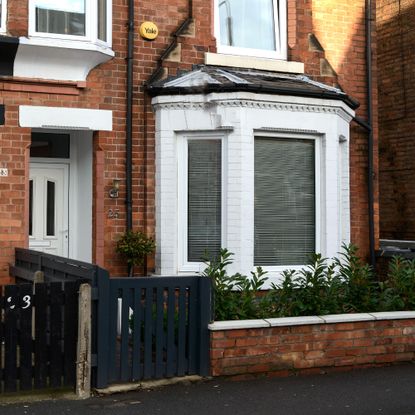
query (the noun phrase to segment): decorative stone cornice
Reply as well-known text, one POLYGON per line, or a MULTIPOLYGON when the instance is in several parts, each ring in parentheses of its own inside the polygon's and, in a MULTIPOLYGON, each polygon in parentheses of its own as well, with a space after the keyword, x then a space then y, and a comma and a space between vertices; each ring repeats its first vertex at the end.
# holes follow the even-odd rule
POLYGON ((352 116, 345 111, 342 107, 338 106, 308 104, 304 104, 277 102, 253 100, 241 99, 228 99, 226 100, 210 100, 206 102, 160 102, 153 105, 154 109, 158 110, 162 109, 166 110, 206 110, 216 106, 221 107, 248 108, 252 109, 269 110, 284 111, 310 113, 332 114, 340 117, 350 124, 352 116))

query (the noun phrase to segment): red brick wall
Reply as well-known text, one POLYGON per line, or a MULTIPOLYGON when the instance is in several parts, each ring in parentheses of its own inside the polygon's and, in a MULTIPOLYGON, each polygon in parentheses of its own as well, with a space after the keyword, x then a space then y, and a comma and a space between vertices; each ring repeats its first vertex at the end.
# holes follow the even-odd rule
MULTIPOLYGON (((120 234, 125 231, 125 186, 122 180, 119 199, 109 199, 108 193, 113 177, 125 179, 125 135, 127 26, 127 0, 113 0, 113 47, 115 58, 91 71, 85 83, 46 81, 0 77, 0 103, 6 106, 6 126, 0 126, 0 166, 9 168, 9 177, 0 179, 0 285, 8 282, 8 263, 13 262, 13 251, 16 246, 28 247, 28 168, 29 156, 27 149, 30 144, 30 129, 24 129, 18 126, 19 105, 59 106, 113 110, 113 132, 96 132, 94 136, 94 164, 93 171, 94 189, 93 212, 93 260, 114 274, 126 274, 126 264, 114 252, 115 243, 120 234), (109 209, 119 209, 119 219, 108 219, 107 214, 109 209)), ((188 15, 187 0, 156 0, 136 2, 135 13, 136 29, 145 20, 154 20, 160 29, 160 36, 153 42, 143 40, 136 33, 134 55, 133 138, 133 227, 154 234, 154 122, 149 101, 144 105, 143 85, 156 68, 159 57, 172 41, 172 34, 188 15), (160 9, 169 12, 162 16, 160 9)), ((197 16, 194 33, 178 39, 181 44, 181 59, 183 63, 166 61, 166 65, 173 74, 179 66, 190 69, 192 63, 202 63, 205 50, 215 51, 213 39, 211 35, 210 7, 200 0, 194 2, 194 12, 197 16)), ((14 0, 8 3, 8 32, 14 36, 27 35, 27 1, 14 0)))
POLYGON ((415 33, 414 29, 415 13, 415 2, 411 0, 377 0, 377 27, 379 42, 379 108, 380 146, 379 150, 380 158, 380 222, 381 238, 390 239, 415 240, 415 186, 414 182, 415 164, 415 138, 414 134, 415 116, 415 86, 413 81, 415 74, 415 33))
MULTIPOLYGON (((290 59, 305 62, 305 73, 322 82, 339 86, 348 94, 358 100, 361 105, 357 112, 358 116, 367 120, 367 101, 365 73, 366 69, 365 58, 365 0, 340 1, 332 0, 308 0, 302 1, 288 0, 289 12, 296 17, 296 24, 289 23, 288 41, 290 49, 289 53, 290 59), (321 45, 321 49, 314 47, 309 40, 309 34, 315 35, 321 45)), ((352 122, 351 124, 350 171, 351 209, 351 240, 361 248, 360 254, 367 257, 369 248, 367 189, 367 167, 368 151, 367 146, 368 136, 366 131, 352 122)), ((376 32, 374 23, 372 27, 373 91, 372 99, 373 105, 374 152, 374 160, 375 240, 377 244, 379 234, 378 223, 379 218, 378 193, 378 171, 377 80, 377 68, 376 63, 377 55, 376 32)), ((372 17, 374 21, 376 15, 375 2, 372 3, 372 17)))
POLYGON ((284 376, 296 373, 310 373, 372 365, 385 364, 415 360, 415 319, 392 320, 310 325, 219 331, 211 331, 211 370, 213 376, 229 376, 241 378, 264 374, 284 376))
MULTIPOLYGON (((6 105, 6 125, 0 128, 0 163, 9 169, 10 177, 0 179, 0 284, 8 281, 8 262, 13 262, 13 247, 27 245, 27 216, 28 146, 30 142, 30 130, 18 127, 18 109, 19 105, 62 106, 113 110, 114 131, 110 133, 94 133, 94 145, 93 260, 118 275, 126 273, 125 263, 114 253, 115 241, 125 229, 125 185, 121 183, 120 198, 116 200, 108 198, 108 190, 114 177, 125 179, 125 127, 127 27, 128 9, 126 0, 113 0, 113 47, 115 58, 91 71, 85 84, 52 82, 0 77, 0 104, 6 105), (119 209, 119 219, 107 219, 108 209, 119 209)), ((346 92, 363 103, 358 115, 365 118, 364 37, 363 0, 288 0, 289 59, 305 62, 306 73, 321 81, 342 86, 346 92), (318 50, 310 44, 310 33, 317 37, 322 47, 318 50)), ((171 35, 188 15, 188 0, 143 0, 135 4, 135 25, 137 30, 142 21, 151 20, 158 24, 160 35, 153 43, 135 36, 134 59, 133 133, 133 227, 154 234, 155 173, 154 122, 149 99, 145 95, 143 86, 157 67, 159 58, 173 39, 171 35)), ((194 26, 177 39, 181 52, 169 56, 163 64, 166 74, 175 74, 178 68, 191 69, 192 64, 203 64, 205 51, 216 51, 213 29, 212 1, 193 0, 194 26)), ((359 127, 353 126, 351 142, 351 184, 352 240, 361 247, 363 256, 367 253, 368 232, 366 178, 367 154, 367 136, 359 127)), ((8 28, 11 36, 27 35, 27 0, 8 1, 8 28)))

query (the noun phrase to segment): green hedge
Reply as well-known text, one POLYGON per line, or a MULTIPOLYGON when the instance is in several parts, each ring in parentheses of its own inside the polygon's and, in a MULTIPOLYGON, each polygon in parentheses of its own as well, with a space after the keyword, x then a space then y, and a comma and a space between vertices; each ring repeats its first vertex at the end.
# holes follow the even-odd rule
POLYGON ((283 272, 283 279, 281 283, 271 285, 271 289, 265 292, 261 290, 268 279, 265 272, 259 267, 248 277, 240 274, 228 275, 226 269, 232 262, 232 253, 223 248, 218 258, 206 262, 207 266, 203 275, 212 279, 214 298, 214 319, 218 321, 277 317, 387 311, 415 310, 415 261, 397 257, 392 258, 390 262, 387 277, 384 281, 378 281, 372 268, 358 257, 356 245, 345 245, 338 257, 327 259, 318 254, 311 256, 309 265, 300 271, 288 270, 283 272))

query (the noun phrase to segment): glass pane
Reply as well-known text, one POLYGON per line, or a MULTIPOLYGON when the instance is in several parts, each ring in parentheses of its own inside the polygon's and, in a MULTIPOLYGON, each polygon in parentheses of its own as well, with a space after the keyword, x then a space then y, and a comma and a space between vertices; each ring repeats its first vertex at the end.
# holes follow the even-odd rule
POLYGON ((85 36, 85 0, 35 0, 36 14, 36 31, 38 32, 59 34, 81 36, 85 36))
POLYGON ((32 133, 32 137, 30 151, 30 157, 57 158, 70 158, 69 144, 70 146, 70 138, 69 134, 38 133, 32 133))
POLYGON ((309 255, 315 251, 315 140, 255 138, 255 174, 254 261, 255 266, 303 265, 309 262, 309 255))
POLYGON ((194 140, 188 142, 188 262, 201 262, 207 253, 210 257, 218 255, 221 247, 221 140, 194 140))
POLYGON ((222 45, 267 50, 276 50, 274 12, 274 1, 277 6, 277 0, 219 0, 220 32, 220 40, 222 45))
POLYGON ((98 0, 98 39, 102 40, 103 41, 107 41, 107 1, 105 0, 98 0))
POLYGON ((33 180, 30 180, 29 183, 29 236, 32 236, 33 234, 33 180))
POLYGON ((46 227, 46 232, 47 236, 55 236, 55 183, 47 180, 47 196, 46 227))

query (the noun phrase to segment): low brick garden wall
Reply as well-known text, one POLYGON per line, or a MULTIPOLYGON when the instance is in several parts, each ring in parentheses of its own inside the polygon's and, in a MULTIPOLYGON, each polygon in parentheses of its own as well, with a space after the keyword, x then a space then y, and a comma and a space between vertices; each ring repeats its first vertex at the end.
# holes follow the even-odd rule
POLYGON ((213 322, 209 327, 211 334, 211 368, 213 376, 230 376, 238 378, 246 378, 259 375, 269 375, 286 376, 297 373, 319 373, 335 370, 411 361, 415 359, 415 312, 387 312, 389 313, 350 314, 238 321, 213 322))

